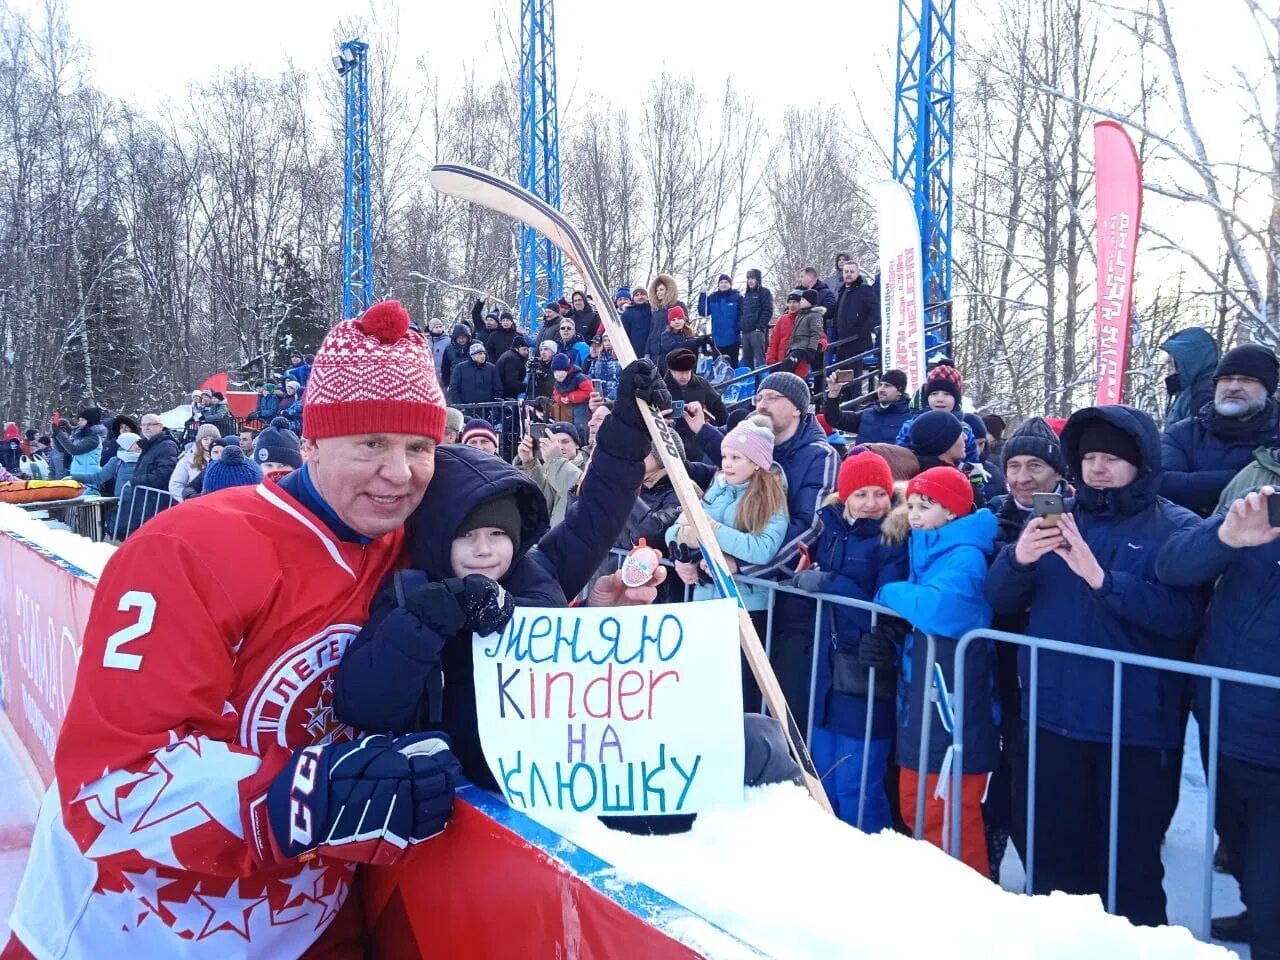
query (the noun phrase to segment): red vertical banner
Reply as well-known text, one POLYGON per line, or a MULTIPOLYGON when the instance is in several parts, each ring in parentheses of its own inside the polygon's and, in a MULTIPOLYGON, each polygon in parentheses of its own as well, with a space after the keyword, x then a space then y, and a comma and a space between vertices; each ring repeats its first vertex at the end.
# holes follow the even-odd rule
POLYGON ((1095 405, 1113 404, 1122 402, 1131 314, 1135 256, 1141 215, 1141 166, 1131 139, 1119 123, 1109 120, 1095 123, 1095 183, 1097 226, 1096 249, 1097 254, 1096 381, 1095 405))

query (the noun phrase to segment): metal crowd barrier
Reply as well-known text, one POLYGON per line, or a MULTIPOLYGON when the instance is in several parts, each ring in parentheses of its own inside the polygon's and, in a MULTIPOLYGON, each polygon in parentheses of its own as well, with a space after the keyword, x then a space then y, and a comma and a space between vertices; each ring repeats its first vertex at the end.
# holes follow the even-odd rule
MULTIPOLYGON (((952 781, 948 802, 959 802, 963 772, 964 700, 965 693, 964 656, 971 643, 981 640, 1013 644, 1029 648, 1027 789, 1026 874, 1025 892, 1033 893, 1036 809, 1039 655, 1041 650, 1111 662, 1113 667, 1107 910, 1114 914, 1116 897, 1122 684, 1123 669, 1127 666, 1146 668, 1209 680, 1210 688, 1207 771, 1207 805, 1199 937, 1209 940, 1212 909, 1212 883, 1219 748, 1219 712, 1221 685, 1223 681, 1280 691, 1280 677, 1235 670, 987 629, 969 631, 957 644, 955 673, 952 781)), ((961 816, 951 815, 949 851, 959 857, 962 829, 961 816)))
POLYGON ((103 509, 119 502, 117 497, 84 496, 76 499, 17 504, 32 514, 49 513, 49 519, 54 519, 64 524, 74 532, 96 542, 101 541, 105 538, 105 528, 103 520, 103 509))
POLYGON ((495 429, 498 435, 498 454, 509 462, 515 457, 522 434, 522 412, 526 403, 520 400, 502 400, 490 403, 450 405, 462 412, 465 419, 480 418, 487 420, 495 429))
POLYGON ((126 536, 161 511, 174 505, 175 501, 169 491, 146 486, 135 486, 129 485, 129 507, 122 529, 121 520, 125 511, 117 509, 112 532, 112 539, 118 542, 122 539, 122 532, 126 536))

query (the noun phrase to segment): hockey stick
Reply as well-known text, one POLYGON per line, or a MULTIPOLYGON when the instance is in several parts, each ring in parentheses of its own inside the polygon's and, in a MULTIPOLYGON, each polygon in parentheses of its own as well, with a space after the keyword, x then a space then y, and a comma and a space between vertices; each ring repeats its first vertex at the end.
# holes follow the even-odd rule
MULTIPOLYGON (((683 510, 697 534, 705 564, 720 596, 738 601, 740 644, 770 712, 779 719, 791 751, 802 768, 807 788, 815 800, 828 812, 832 810, 804 742, 792 733, 798 729, 731 574, 727 571, 724 557, 701 503, 699 491, 689 478, 681 459, 679 442, 672 427, 645 404, 639 404, 642 416, 654 441, 683 510)), ((440 164, 431 169, 430 180, 434 188, 442 193, 505 214, 536 229, 568 257, 582 277, 588 292, 592 294, 619 361, 625 365, 637 359, 604 283, 578 231, 563 215, 521 188, 483 169, 463 164, 440 164)))

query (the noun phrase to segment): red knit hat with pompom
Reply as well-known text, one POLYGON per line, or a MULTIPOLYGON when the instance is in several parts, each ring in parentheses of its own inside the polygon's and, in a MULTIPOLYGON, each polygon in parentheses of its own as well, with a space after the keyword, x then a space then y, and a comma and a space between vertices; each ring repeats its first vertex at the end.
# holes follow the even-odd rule
POLYGON ((425 436, 439 442, 443 436, 447 408, 435 374, 432 350, 420 334, 409 329, 409 313, 396 301, 383 301, 372 306, 358 319, 341 321, 330 330, 316 355, 304 395, 303 432, 310 439, 373 433, 390 433, 425 436))
POLYGON ((974 503, 974 493, 973 488, 967 476, 952 466, 939 466, 921 472, 908 481, 906 492, 908 497, 912 494, 920 494, 929 498, 941 505, 956 517, 963 517, 972 512, 974 503))

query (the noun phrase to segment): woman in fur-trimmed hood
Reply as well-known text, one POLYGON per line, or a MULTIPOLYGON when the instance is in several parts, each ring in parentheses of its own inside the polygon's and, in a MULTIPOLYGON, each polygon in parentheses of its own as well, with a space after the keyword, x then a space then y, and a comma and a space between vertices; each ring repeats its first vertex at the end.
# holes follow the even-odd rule
POLYGON ((684 308, 687 316, 687 307, 679 298, 678 284, 674 276, 668 273, 660 273, 651 280, 649 287, 650 305, 652 309, 650 331, 646 343, 646 354, 656 362, 660 356, 666 356, 661 352, 658 340, 668 329, 668 311, 670 307, 678 305, 684 308))

